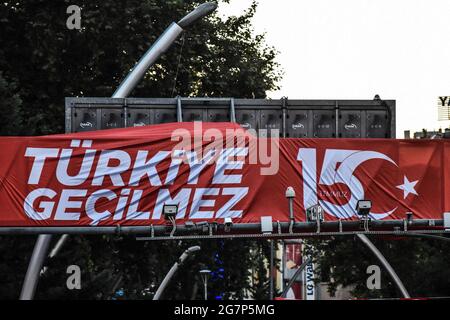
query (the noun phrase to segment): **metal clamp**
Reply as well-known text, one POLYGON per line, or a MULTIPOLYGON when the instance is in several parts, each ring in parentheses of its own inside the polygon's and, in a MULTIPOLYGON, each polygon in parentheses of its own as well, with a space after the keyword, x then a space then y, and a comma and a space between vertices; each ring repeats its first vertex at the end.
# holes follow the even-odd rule
POLYGON ((237 122, 236 121, 235 109, 234 98, 230 98, 230 121, 233 123, 237 122))
POLYGON ((336 100, 335 105, 335 137, 338 138, 339 136, 339 105, 338 100, 336 100))
POLYGON ((176 225, 175 218, 171 217, 170 220, 172 224, 172 229, 170 235, 170 237, 173 237, 175 233, 177 228, 176 225))
POLYGON ((364 216, 362 220, 361 220, 363 224, 363 228, 365 232, 369 232, 370 230, 369 231, 370 218, 368 216, 364 216))
POLYGON ((182 116, 182 109, 181 100, 181 96, 178 96, 176 97, 177 101, 177 122, 181 122, 183 121, 182 116))
POLYGON ((286 125, 287 109, 286 111, 287 105, 287 97, 283 97, 281 98, 282 110, 282 129, 283 127, 282 133, 282 137, 285 138, 286 138, 286 125))
POLYGON ((370 219, 369 217, 366 218, 365 227, 365 231, 369 232, 367 231, 369 231, 369 227, 370 219))
POLYGON ((128 111, 127 98, 124 98, 123 101, 123 121, 124 127, 128 127, 128 111))

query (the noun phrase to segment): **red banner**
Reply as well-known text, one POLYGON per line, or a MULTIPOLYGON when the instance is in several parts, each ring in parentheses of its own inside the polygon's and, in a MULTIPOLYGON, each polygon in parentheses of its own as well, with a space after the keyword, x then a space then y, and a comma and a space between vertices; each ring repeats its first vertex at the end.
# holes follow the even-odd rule
POLYGON ((318 203, 324 208, 325 220, 356 219, 355 203, 361 199, 372 199, 371 218, 376 219, 403 219, 406 212, 413 212, 415 218, 428 218, 441 219, 443 212, 450 211, 450 199, 444 195, 450 190, 450 143, 444 140, 333 139, 277 139, 256 138, 236 125, 225 123, 174 123, 143 127, 37 137, 0 137, 0 226, 76 226, 165 224, 162 210, 163 204, 178 204, 177 222, 222 220, 230 216, 234 223, 260 223, 260 216, 273 216, 273 221, 288 222, 288 205, 285 195, 286 188, 291 185, 296 193, 294 209, 296 221, 305 221, 305 209, 318 203))

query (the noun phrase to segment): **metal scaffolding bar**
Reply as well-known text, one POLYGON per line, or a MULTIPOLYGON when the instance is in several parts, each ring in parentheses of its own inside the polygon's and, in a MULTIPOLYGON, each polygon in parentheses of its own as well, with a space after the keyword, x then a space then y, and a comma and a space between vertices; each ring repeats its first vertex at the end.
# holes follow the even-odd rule
MULTIPOLYGON (((153 234, 157 236, 169 235, 170 232, 165 225, 129 226, 91 226, 69 227, 0 227, 0 235, 19 235, 42 234, 119 234, 148 235, 153 234)), ((402 230, 404 224, 402 220, 389 220, 371 221, 370 226, 370 231, 388 231, 392 233, 404 234, 413 233, 420 228, 420 232, 434 231, 436 233, 445 233, 443 226, 443 220, 436 219, 417 219, 412 221, 407 230, 402 230)), ((280 233, 276 232, 268 235, 271 237, 276 238, 278 234, 287 237, 292 234, 294 239, 296 233, 307 232, 316 233, 317 226, 316 222, 295 222, 292 226, 292 233, 289 230, 292 223, 286 222, 279 223, 277 222, 273 224, 273 230, 277 230, 280 226, 280 233)), ((321 232, 316 234, 319 236, 329 233, 354 233, 363 231, 360 221, 330 221, 321 223, 321 232)), ((261 234, 261 223, 246 223, 244 224, 235 224, 230 227, 230 231, 225 230, 224 224, 209 225, 214 229, 214 234, 221 234, 225 236, 230 236, 234 234, 261 234)), ((205 226, 198 224, 185 224, 181 225, 177 225, 175 236, 180 235, 195 235, 203 232, 205 226)), ((210 227, 206 233, 208 235, 210 227)))

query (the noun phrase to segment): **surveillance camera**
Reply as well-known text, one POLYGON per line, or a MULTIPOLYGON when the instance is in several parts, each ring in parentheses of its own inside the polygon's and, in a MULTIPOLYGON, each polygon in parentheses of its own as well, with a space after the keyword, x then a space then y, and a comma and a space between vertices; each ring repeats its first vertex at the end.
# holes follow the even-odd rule
POLYGON ((232 219, 233 218, 228 217, 226 218, 224 218, 224 223, 225 229, 224 227, 225 232, 229 232, 233 224, 232 219))
POLYGON ((358 200, 357 202, 356 211, 358 215, 363 216, 367 216, 370 212, 372 205, 371 201, 369 200, 358 200))
POLYGON ((227 226, 231 226, 233 225, 232 218, 228 217, 226 218, 224 218, 224 224, 227 226))
POLYGON ((178 205, 176 204, 164 204, 163 207, 163 214, 165 219, 168 220, 171 218, 175 219, 178 212, 178 205))

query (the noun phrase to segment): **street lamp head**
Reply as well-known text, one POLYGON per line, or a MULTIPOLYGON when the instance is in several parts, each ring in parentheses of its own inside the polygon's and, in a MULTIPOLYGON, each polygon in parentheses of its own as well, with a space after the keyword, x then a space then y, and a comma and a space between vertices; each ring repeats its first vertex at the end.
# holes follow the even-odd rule
POLYGON ((206 283, 211 273, 211 271, 207 269, 204 269, 199 271, 201 278, 204 283, 206 283))
POLYGON ((209 277, 211 273, 211 271, 207 269, 203 269, 199 271, 204 287, 204 300, 207 300, 208 296, 207 289, 208 276, 209 277))
POLYGON ((199 246, 191 246, 193 247, 188 247, 190 248, 186 249, 186 252, 191 253, 201 250, 201 247, 199 246))
POLYGON ((198 20, 211 13, 216 10, 217 6, 217 2, 210 2, 202 4, 188 14, 184 17, 177 23, 180 27, 184 29, 195 23, 198 20))
POLYGON ((211 271, 207 269, 203 269, 198 272, 203 276, 203 275, 210 276, 208 275, 212 272, 211 271))
POLYGON ((295 198, 295 189, 294 191, 293 187, 289 186, 286 190, 285 196, 289 199, 290 198, 295 198))

